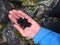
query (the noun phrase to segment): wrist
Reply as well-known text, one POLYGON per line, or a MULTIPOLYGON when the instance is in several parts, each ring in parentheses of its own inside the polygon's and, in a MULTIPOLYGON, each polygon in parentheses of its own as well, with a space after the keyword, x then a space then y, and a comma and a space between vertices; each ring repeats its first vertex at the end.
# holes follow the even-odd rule
POLYGON ((38 32, 39 32, 42 27, 40 25, 36 27, 36 29, 35 33, 33 37, 34 38, 38 32))

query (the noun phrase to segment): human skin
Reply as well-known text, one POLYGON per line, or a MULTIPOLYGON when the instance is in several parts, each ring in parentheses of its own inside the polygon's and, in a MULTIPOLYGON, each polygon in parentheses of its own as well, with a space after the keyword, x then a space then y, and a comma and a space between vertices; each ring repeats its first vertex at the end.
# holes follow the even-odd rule
POLYGON ((29 38, 34 38, 35 36, 41 28, 41 26, 35 21, 30 17, 22 11, 20 10, 13 10, 9 11, 9 16, 8 16, 10 19, 14 24, 13 26, 22 34, 22 36, 29 38), (20 26, 21 25, 17 23, 17 19, 19 19, 20 18, 24 18, 28 19, 28 23, 29 21, 32 25, 29 27, 27 27, 24 29, 20 26))

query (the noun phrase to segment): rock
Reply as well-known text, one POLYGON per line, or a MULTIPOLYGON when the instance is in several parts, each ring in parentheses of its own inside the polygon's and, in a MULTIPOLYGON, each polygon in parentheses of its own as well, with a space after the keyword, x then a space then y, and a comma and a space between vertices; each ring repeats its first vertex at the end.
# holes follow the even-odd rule
POLYGON ((1 24, 5 24, 9 21, 8 14, 10 13, 8 13, 10 9, 14 8, 14 6, 13 6, 6 0, 0 0, 0 24, 3 23, 1 24))
POLYGON ((15 33, 15 28, 11 25, 14 25, 10 22, 9 22, 3 31, 2 34, 4 41, 8 43, 10 45, 18 45, 20 41, 19 40, 16 34, 15 33))

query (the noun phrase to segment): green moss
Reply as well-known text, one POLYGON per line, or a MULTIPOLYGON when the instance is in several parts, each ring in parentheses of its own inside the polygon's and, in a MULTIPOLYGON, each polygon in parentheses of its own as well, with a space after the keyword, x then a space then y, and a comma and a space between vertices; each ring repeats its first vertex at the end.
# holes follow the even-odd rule
POLYGON ((33 19, 37 21, 38 19, 39 18, 35 18, 33 19))
POLYGON ((0 32, 2 32, 2 31, 6 25, 4 24, 0 24, 0 32))

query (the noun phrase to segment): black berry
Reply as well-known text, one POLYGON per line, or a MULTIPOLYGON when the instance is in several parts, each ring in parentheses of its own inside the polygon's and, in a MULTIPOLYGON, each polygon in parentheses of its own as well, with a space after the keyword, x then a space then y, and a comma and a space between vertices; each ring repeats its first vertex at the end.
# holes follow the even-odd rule
POLYGON ((20 18, 18 20, 17 18, 17 23, 20 24, 20 25, 23 29, 27 27, 30 27, 31 25, 31 23, 27 21, 29 20, 25 18, 24 19, 20 18))

